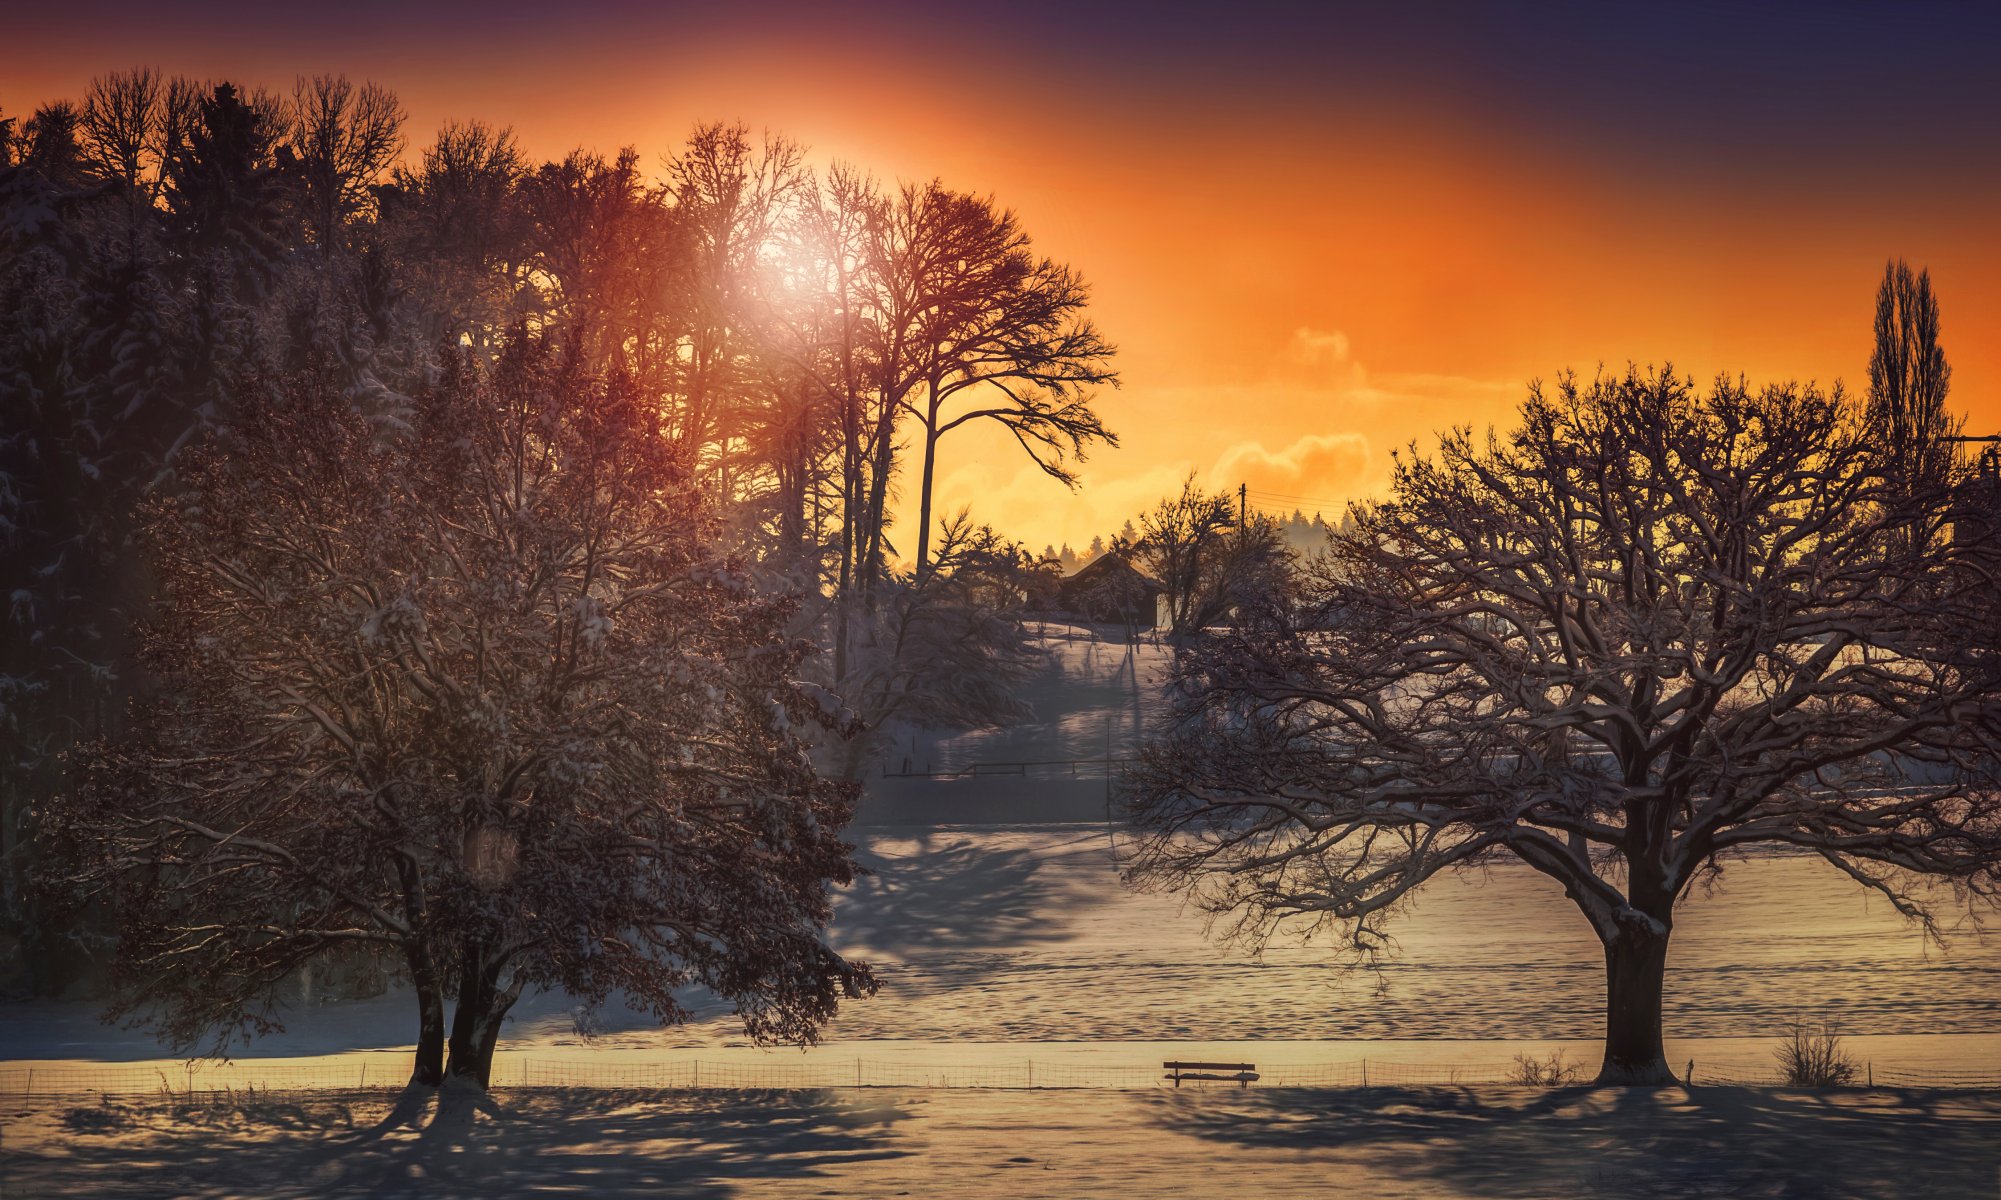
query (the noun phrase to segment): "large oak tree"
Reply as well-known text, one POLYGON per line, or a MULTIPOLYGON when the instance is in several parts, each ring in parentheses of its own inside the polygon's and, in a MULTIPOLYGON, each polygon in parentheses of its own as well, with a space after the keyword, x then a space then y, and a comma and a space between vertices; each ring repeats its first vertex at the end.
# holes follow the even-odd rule
POLYGON ((2001 801, 1991 780, 2001 669, 1979 628, 1998 553, 1992 524, 1957 510, 1966 489, 1888 480, 1859 408, 1840 393, 1784 384, 1755 391, 1726 378, 1705 395, 1672 375, 1633 374, 1532 392, 1513 434, 1481 443, 1462 431, 1445 436, 1436 457, 1400 460, 1389 500, 1361 508, 1334 540, 1305 605, 1242 609, 1238 626, 1198 641, 1178 659, 1172 713, 1146 748, 1129 799, 1140 829, 1129 866, 1139 883, 1187 888, 1255 940, 1295 922, 1339 921, 1363 954, 1386 947, 1383 923, 1436 873, 1515 857, 1560 884, 1602 942, 1608 977, 1603 1083, 1671 1081, 1662 1046, 1662 994, 1677 901, 1727 857, 1760 846, 1813 853, 1923 922, 1929 875, 1991 898, 2001 857, 2001 801))

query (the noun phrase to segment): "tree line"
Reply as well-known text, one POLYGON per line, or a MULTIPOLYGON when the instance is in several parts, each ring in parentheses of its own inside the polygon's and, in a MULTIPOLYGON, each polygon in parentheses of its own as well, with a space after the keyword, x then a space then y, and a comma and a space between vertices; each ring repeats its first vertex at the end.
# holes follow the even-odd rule
POLYGON ((645 399, 673 477, 714 517, 701 536, 761 589, 799 598, 778 634, 812 644, 800 677, 843 697, 845 737, 814 735, 831 771, 855 777, 897 721, 985 721, 1008 715, 1031 649, 1016 616, 1033 556, 964 513, 934 513, 936 455, 953 431, 979 424, 1001 427, 1045 473, 1066 485, 1089 450, 1117 442, 1091 406, 1095 390, 1117 384, 1112 347, 1088 317, 1088 287, 1074 270, 1039 253, 1017 216, 994 200, 931 181, 885 184, 851 163, 814 169, 797 143, 726 124, 703 124, 653 168, 633 148, 534 162, 505 127, 453 120, 412 153, 401 102, 383 86, 320 75, 279 91, 137 69, 98 77, 83 96, 0 118, 0 519, 9 598, 0 662, 3 925, 49 987, 93 956, 82 930, 44 920, 28 880, 43 849, 33 801, 68 787, 67 749, 126 733, 128 705, 158 684, 145 639, 161 595, 172 593, 149 503, 193 494, 189 465, 310 395, 344 405, 385 445, 414 437, 452 388, 524 389, 521 363, 556 354, 564 388, 626 390, 645 399), (911 491, 915 536, 894 543, 889 516, 911 491))

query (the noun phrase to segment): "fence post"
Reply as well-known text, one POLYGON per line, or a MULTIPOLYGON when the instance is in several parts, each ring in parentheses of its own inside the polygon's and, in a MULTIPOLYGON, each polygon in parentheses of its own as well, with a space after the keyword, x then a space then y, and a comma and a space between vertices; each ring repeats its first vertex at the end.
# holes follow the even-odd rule
POLYGON ((1104 799, 1108 819, 1111 815, 1112 793, 1112 764, 1113 750, 1112 717, 1108 714, 1106 719, 1105 732, 1106 736, 1105 751, 1104 799))
POLYGON ((1368 1064, 1365 1057, 1362 1061, 1362 1087, 1368 1087, 1368 1064))
POLYGON ((858 1056, 856 1060, 856 1080, 855 1087, 862 1087, 862 1067, 861 1060, 858 1056))

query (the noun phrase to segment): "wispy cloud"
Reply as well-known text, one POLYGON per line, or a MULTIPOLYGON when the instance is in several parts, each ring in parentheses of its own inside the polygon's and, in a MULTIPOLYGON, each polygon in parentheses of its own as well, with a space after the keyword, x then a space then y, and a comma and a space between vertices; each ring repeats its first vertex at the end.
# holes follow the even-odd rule
POLYGON ((1295 500, 1294 508, 1338 508, 1340 503, 1357 495, 1372 471, 1370 440, 1359 433, 1305 434, 1277 451, 1267 450, 1260 441, 1241 442, 1223 451, 1207 474, 1209 488, 1223 492, 1244 484, 1253 491, 1295 500))
POLYGON ((1071 492, 1019 458, 1018 448, 1000 438, 967 437, 949 446, 936 489, 937 513, 970 507, 975 517, 1032 543, 1087 545, 1092 535, 1111 536, 1128 520, 1176 489, 1189 474, 1213 491, 1233 492, 1241 485, 1263 495, 1263 508, 1335 515, 1351 501, 1379 494, 1389 481, 1390 453, 1412 439, 1425 446, 1435 432, 1451 424, 1502 419, 1521 394, 1521 383, 1434 374, 1371 373, 1346 332, 1301 326, 1240 383, 1127 389, 1119 398, 1120 407, 1173 422, 1172 428, 1133 430, 1131 418, 1112 422, 1128 434, 1128 443, 1158 450, 1140 462, 1132 449, 1097 452, 1080 472, 1081 487, 1071 492))

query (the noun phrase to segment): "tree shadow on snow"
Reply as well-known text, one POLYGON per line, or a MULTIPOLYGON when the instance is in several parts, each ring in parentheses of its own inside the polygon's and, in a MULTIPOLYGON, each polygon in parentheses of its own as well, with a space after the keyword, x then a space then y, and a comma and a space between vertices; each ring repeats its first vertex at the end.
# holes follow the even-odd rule
POLYGON ((1215 1093, 1160 1096, 1154 1101, 1160 1122, 1176 1132, 1250 1148, 1334 1152, 1404 1181, 1435 1185, 1442 1194, 1502 1198, 1574 1196, 1663 1197, 1993 1197, 2001 1170, 2001 1094, 1887 1090, 1815 1093, 1720 1087, 1695 1089, 1573 1088, 1550 1090, 1435 1088, 1265 1091, 1222 1099, 1215 1093))
POLYGON ((122 1112, 117 1137, 94 1138, 65 1116, 69 1137, 52 1153, 15 1146, 7 1181, 35 1193, 102 1197, 217 1194, 266 1197, 374 1196, 489 1197, 556 1191, 599 1197, 652 1196, 720 1198, 756 1192, 759 1182, 818 1177, 853 1164, 903 1157, 911 1152, 894 1126, 908 1114, 895 1103, 858 1094, 817 1091, 646 1092, 555 1089, 505 1093, 493 1099, 446 1095, 409 1122, 376 1120, 380 1097, 290 1097, 146 1104, 138 1113, 122 1112))
POLYGON ((886 855, 866 848, 857 856, 874 874, 858 880, 841 904, 833 929, 842 945, 864 947, 869 954, 907 960, 941 952, 1004 952, 1062 939, 1066 925, 1061 885, 1049 874, 1046 854, 1025 848, 998 847, 989 841, 952 834, 917 834, 915 851, 886 855))

